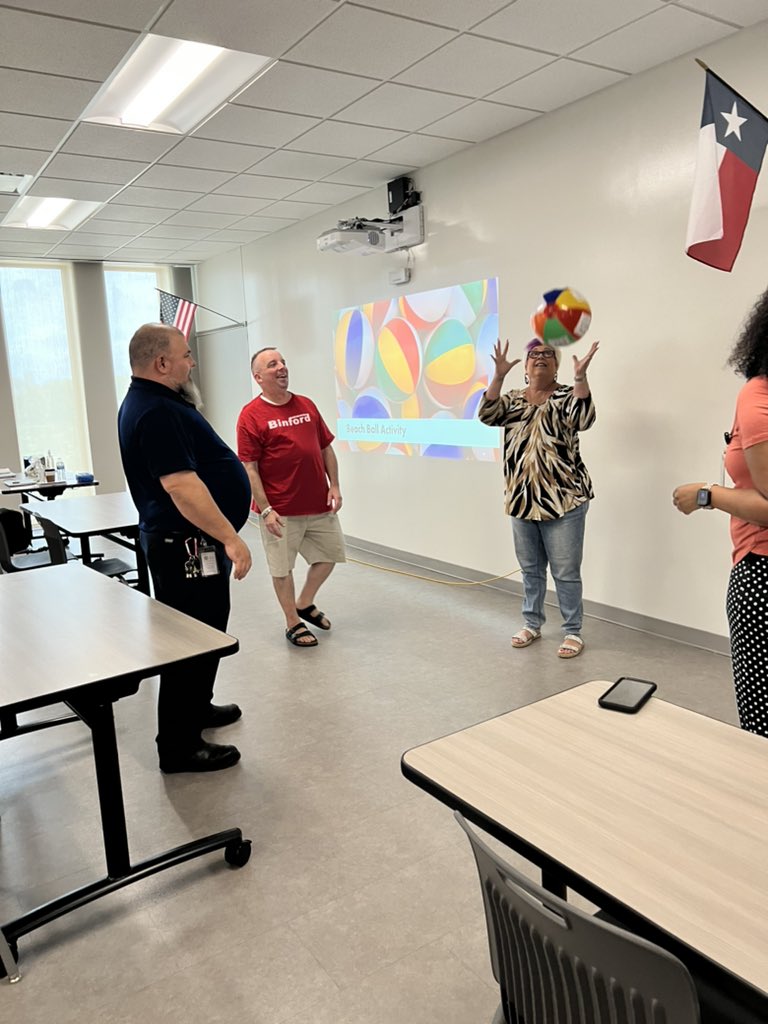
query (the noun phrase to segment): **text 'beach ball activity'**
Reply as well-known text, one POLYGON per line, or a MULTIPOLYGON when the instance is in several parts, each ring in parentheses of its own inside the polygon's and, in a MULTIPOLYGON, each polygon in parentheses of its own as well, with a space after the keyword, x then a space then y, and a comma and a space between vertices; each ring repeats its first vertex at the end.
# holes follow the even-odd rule
POLYGON ((578 341, 586 334, 591 322, 591 307, 585 298, 572 288, 558 288, 544 293, 542 302, 531 317, 531 325, 537 338, 549 345, 557 347, 570 345, 578 341))

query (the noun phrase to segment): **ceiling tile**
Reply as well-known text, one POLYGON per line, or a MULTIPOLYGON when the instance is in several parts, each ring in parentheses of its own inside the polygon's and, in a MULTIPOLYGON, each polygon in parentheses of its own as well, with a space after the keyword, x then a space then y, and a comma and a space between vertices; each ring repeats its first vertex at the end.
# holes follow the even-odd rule
POLYGON ((270 218, 262 215, 257 215, 240 220, 234 226, 236 230, 250 230, 263 231, 269 233, 289 226, 295 223, 295 219, 270 218))
POLYGON ((389 78, 453 38, 455 33, 451 30, 363 8, 351 6, 345 4, 287 53, 291 60, 333 69, 343 66, 344 71, 381 78, 389 78))
POLYGON ((166 223, 174 225, 179 225, 218 228, 227 228, 240 218, 236 215, 202 212, 185 210, 170 217, 166 223))
POLYGON ((153 28, 153 32, 178 38, 205 41, 212 44, 242 51, 277 57, 325 17, 337 9, 337 4, 329 0, 280 0, 279 4, 270 0, 230 0, 226 3, 213 4, 208 0, 176 0, 153 28))
POLYGON ((128 222, 116 220, 102 220, 95 216, 89 219, 83 226, 83 230, 87 230, 90 234, 101 234, 111 236, 133 237, 139 230, 143 230, 147 225, 136 222, 132 224, 128 222))
POLYGON ((575 56, 586 61, 605 65, 617 70, 637 72, 659 64, 731 34, 735 31, 732 27, 697 14, 671 6, 666 7, 575 52, 575 56))
POLYGON ((229 229, 215 233, 209 237, 212 242, 220 240, 225 241, 236 242, 239 244, 247 244, 264 236, 268 232, 254 231, 241 231, 229 229))
POLYGON ((0 213, 4 213, 8 211, 15 204, 16 198, 12 198, 5 196, 0 196, 0 213))
POLYGON ((424 130, 425 134, 433 133, 444 138, 454 138, 472 142, 480 142, 516 127, 539 116, 538 112, 486 101, 478 101, 438 121, 424 130))
POLYGON ((332 205, 338 204, 368 191, 365 186, 333 183, 325 181, 310 184, 293 195, 291 199, 301 202, 311 202, 332 205))
POLYGON ((388 164, 375 161, 361 160, 350 164, 335 173, 328 175, 324 181, 372 187, 389 182, 413 169, 414 164, 388 164))
POLYGON ((378 84, 376 80, 281 61, 236 98, 237 103, 269 109, 327 117, 363 95, 378 84))
POLYGON ((48 247, 64 240, 68 232, 51 229, 35 229, 0 227, 0 243, 8 241, 43 243, 43 247, 48 247))
POLYGON ((160 238, 144 234, 132 240, 127 241, 123 244, 128 248, 142 248, 148 250, 167 251, 178 244, 178 241, 166 238, 160 238))
POLYGON ((294 179, 252 174, 242 174, 224 184, 217 190, 217 194, 235 196, 254 197, 268 199, 281 199, 289 195, 305 185, 306 181, 299 179, 294 179))
POLYGON ((551 111, 625 79, 624 74, 563 58, 490 95, 489 99, 518 106, 532 108, 534 104, 541 111, 551 111))
POLYGON ((113 253, 111 262, 126 262, 147 263, 151 264, 163 261, 168 261, 173 252, 170 249, 164 252, 142 249, 124 247, 113 253))
POLYGON ((345 121, 409 131, 414 131, 466 105, 467 98, 392 83, 387 83, 344 109, 337 116, 345 121))
POLYGON ((96 93, 100 83, 79 81, 67 78, 21 71, 0 67, 0 94, 3 108, 19 113, 41 115, 57 118, 77 118, 96 93))
POLYGON ((416 16, 421 20, 456 29, 466 29, 508 4, 510 0, 474 0, 470 3, 465 0, 419 0, 418 7, 414 5, 413 0, 355 0, 359 5, 405 16, 416 16))
POLYGON ((80 122, 62 148, 64 152, 82 155, 152 162, 168 149, 179 137, 164 133, 80 122))
POLYGON ((462 94, 475 97, 482 96, 552 61, 552 56, 497 41, 470 36, 461 36, 437 52, 416 64, 398 77, 399 82, 456 93, 458 80, 462 94))
POLYGON ((46 254, 47 250, 44 246, 42 248, 39 243, 7 242, 2 241, 0 244, 0 257, 20 257, 24 256, 39 257, 46 254))
POLYGON ((294 152, 287 150, 279 150, 262 160, 251 169, 254 173, 289 178, 304 179, 310 181, 316 180, 338 169, 348 162, 348 158, 301 152, 294 152))
POLYGON ((146 163, 134 161, 80 156, 62 153, 54 157, 46 169, 46 176, 75 180, 101 182, 124 185, 141 173, 146 167, 146 163))
POLYGON ((7 68, 16 68, 102 82, 112 71, 135 41, 136 33, 118 29, 4 8, 0 8, 0 65, 7 68))
POLYGON ((112 246, 99 247, 89 246, 82 246, 65 243, 57 246, 50 254, 53 258, 65 258, 91 260, 95 260, 99 261, 109 256, 118 247, 112 246))
POLYGON ((382 128, 376 128, 333 121, 326 121, 308 132, 294 143, 290 144, 288 148, 323 154, 351 157, 362 157, 383 146, 402 138, 404 133, 382 128))
POLYGON ((144 206, 154 206, 166 209, 178 210, 200 198, 202 194, 180 190, 174 190, 134 186, 130 186, 120 193, 119 200, 120 204, 144 206))
POLYGON ((245 216, 255 213, 272 203, 272 198, 251 198, 240 196, 209 194, 190 206, 188 210, 245 216))
POLYGON ((279 147, 300 135, 308 129, 318 123, 316 118, 229 104, 197 130, 195 137, 209 139, 273 147, 279 147))
POLYGON ((4 146, 53 150, 65 136, 70 126, 67 120, 0 112, 0 139, 4 146))
POLYGON ((162 158, 161 163, 204 169, 227 170, 234 173, 241 172, 273 151, 266 147, 241 145, 192 137, 182 140, 172 151, 162 158))
POLYGON ((130 4, 122 0, 4 0, 4 5, 24 10, 97 22, 108 25, 137 30, 144 29, 148 21, 162 6, 161 0, 130 0, 130 4))
POLYGON ((101 220, 124 221, 148 224, 154 224, 168 216, 170 212, 168 208, 133 206, 123 206, 117 201, 109 204, 95 214, 93 218, 101 220))
POLYGON ((722 0, 685 0, 685 7, 735 23, 743 27, 750 26, 766 19, 768 14, 765 0, 729 0, 725 6, 722 0))
POLYGON ((299 202, 292 200, 280 200, 263 210, 263 215, 268 217, 285 218, 298 220, 305 219, 318 213, 323 212, 329 208, 328 204, 324 204, 308 202, 299 202))
POLYGON ((377 158, 394 163, 403 163, 415 168, 422 167, 451 155, 460 150, 466 148, 466 143, 451 139, 445 139, 419 134, 413 134, 378 151, 373 155, 377 158))
POLYGON ((29 189, 27 194, 39 196, 67 198, 88 201, 105 202, 115 194, 119 187, 119 185, 90 182, 83 182, 44 176, 37 179, 29 189))
POLYGON ((67 244, 86 245, 90 247, 99 247, 103 248, 108 247, 114 248, 125 244, 133 238, 135 233, 128 235, 105 235, 88 231, 74 231, 69 234, 67 240, 67 244))
MULTIPOLYGON (((235 247, 237 243, 224 241, 214 242, 207 239, 203 242, 198 244, 194 243, 188 247, 190 251, 212 255, 228 251, 235 247)), ((183 254, 187 249, 181 246, 177 251, 183 254)))
POLYGON ((587 3, 564 3, 560 0, 515 0, 517 1, 475 27, 474 33, 559 54, 566 54, 652 11, 660 9, 661 0, 591 0, 587 3))
MULTIPOLYGON (((0 146, 0 172, 15 174, 36 174, 44 165, 50 154, 48 150, 39 150, 19 148, 8 146, 0 146)), ((0 134, 0 138, 5 138, 0 134)))
POLYGON ((198 240, 203 238, 210 234, 212 229, 209 227, 200 227, 173 225, 165 223, 152 228, 146 231, 142 237, 163 238, 167 240, 176 240, 180 239, 191 240, 198 240))
POLYGON ((146 170, 137 183, 145 187, 173 188, 181 190, 188 190, 204 193, 220 185, 231 177, 231 173, 227 171, 203 170, 199 169, 158 164, 146 170))

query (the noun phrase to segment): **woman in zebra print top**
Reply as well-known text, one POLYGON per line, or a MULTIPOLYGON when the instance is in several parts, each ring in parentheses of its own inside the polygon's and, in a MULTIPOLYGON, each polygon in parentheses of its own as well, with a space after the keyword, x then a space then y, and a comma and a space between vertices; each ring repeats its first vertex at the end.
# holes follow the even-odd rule
POLYGON ((563 622, 563 639, 557 654, 562 658, 572 658, 581 653, 584 643, 581 634, 583 614, 581 571, 585 518, 593 493, 591 480, 580 455, 578 432, 590 428, 595 420, 595 408, 587 378, 587 369, 599 346, 596 341, 582 360, 573 357, 574 387, 557 382, 560 351, 535 340, 526 347, 525 388, 501 394, 503 380, 520 359, 508 360, 509 344, 498 341, 494 350, 495 373, 477 413, 484 424, 504 427, 505 512, 511 517, 515 550, 523 574, 523 627, 512 638, 512 646, 521 649, 540 637, 545 618, 544 603, 548 566, 553 578, 563 622))

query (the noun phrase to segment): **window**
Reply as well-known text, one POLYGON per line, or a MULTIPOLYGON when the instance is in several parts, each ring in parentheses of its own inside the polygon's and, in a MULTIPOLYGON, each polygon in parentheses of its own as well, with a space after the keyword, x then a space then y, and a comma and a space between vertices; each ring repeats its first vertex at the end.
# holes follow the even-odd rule
POLYGON ((168 289, 165 271, 148 268, 124 269, 110 269, 105 267, 104 274, 107 300, 112 356, 118 406, 122 401, 130 382, 130 367, 128 357, 128 344, 136 329, 144 323, 159 322, 159 296, 156 288, 168 289))
POLYGON ((61 457, 69 471, 92 470, 79 357, 66 314, 65 295, 69 282, 64 268, 49 265, 44 268, 34 266, 0 267, 0 302, 3 314, 16 425, 21 450, 18 456, 37 458, 45 455, 50 450, 55 459, 61 457))

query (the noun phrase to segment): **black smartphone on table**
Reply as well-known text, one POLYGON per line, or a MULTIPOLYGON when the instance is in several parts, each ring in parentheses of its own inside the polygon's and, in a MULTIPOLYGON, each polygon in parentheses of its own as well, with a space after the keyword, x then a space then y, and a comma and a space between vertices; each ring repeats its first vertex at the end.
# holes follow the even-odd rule
POLYGON ((598 699, 599 706, 608 709, 628 713, 636 713, 648 700, 657 688, 657 684, 653 682, 629 677, 621 677, 603 694, 598 699))

